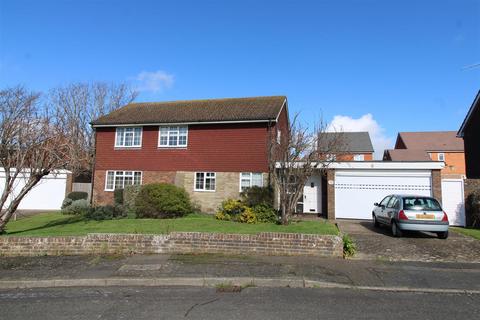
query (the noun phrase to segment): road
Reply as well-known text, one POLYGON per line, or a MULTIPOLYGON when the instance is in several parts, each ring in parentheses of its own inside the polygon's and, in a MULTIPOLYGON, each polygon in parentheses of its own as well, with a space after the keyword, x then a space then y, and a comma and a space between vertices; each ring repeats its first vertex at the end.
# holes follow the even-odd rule
POLYGON ((246 320, 263 319, 396 319, 480 319, 480 295, 432 293, 383 292, 364 290, 329 289, 259 288, 247 288, 238 293, 222 293, 213 288, 187 287, 158 288, 152 287, 142 287, 130 288, 111 287, 107 288, 81 288, 10 290, 0 290, 0 319, 16 320, 21 319, 70 319, 239 319, 246 320))

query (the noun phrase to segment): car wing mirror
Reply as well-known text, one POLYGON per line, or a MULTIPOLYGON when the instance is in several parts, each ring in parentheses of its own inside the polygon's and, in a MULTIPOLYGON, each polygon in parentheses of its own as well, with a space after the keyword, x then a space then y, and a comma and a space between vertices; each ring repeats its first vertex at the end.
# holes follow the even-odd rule
POLYGON ((375 201, 374 206, 378 207, 380 205, 376 202, 375 201))

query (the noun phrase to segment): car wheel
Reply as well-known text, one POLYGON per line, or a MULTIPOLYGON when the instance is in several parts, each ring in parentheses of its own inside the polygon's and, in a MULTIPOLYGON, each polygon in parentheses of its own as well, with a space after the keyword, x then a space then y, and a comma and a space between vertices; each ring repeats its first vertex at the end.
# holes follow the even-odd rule
POLYGON ((400 228, 399 230, 397 223, 394 221, 392 221, 391 226, 392 235, 395 237, 400 237, 402 236, 402 232, 400 228))
POLYGON ((373 221, 374 227, 378 228, 379 226, 380 228, 380 225, 374 213, 373 216, 373 221))
POLYGON ((448 237, 448 231, 444 231, 446 232, 438 232, 437 235, 439 239, 447 239, 448 237))

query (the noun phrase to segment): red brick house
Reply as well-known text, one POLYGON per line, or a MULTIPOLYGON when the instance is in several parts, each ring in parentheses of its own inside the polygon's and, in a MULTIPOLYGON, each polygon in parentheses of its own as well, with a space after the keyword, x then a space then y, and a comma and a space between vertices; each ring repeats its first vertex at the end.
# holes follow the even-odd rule
POLYGON ((93 193, 92 197, 94 204, 107 204, 113 202, 113 190, 132 184, 145 184, 157 182, 172 183, 185 189, 204 212, 213 212, 225 198, 238 197, 243 188, 255 185, 264 186, 268 181, 268 164, 267 143, 270 136, 280 142, 288 127, 288 119, 287 100, 285 96, 263 97, 201 100, 145 103, 132 103, 96 120, 92 124, 95 131, 95 164, 93 178, 93 193))

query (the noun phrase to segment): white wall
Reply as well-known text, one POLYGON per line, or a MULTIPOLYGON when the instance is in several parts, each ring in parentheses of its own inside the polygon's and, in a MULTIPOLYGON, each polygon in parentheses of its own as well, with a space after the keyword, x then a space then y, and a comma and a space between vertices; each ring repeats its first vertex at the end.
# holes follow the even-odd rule
MULTIPOLYGON (((55 174, 51 174, 43 178, 25 197, 21 202, 18 209, 21 210, 59 210, 65 195, 67 176, 66 172, 64 171, 55 174)), ((25 183, 25 182, 28 175, 17 178, 13 194, 14 195, 18 194, 25 183)), ((3 192, 5 180, 5 172, 0 169, 0 193, 3 192)), ((7 205, 10 203, 7 200, 7 205)))

